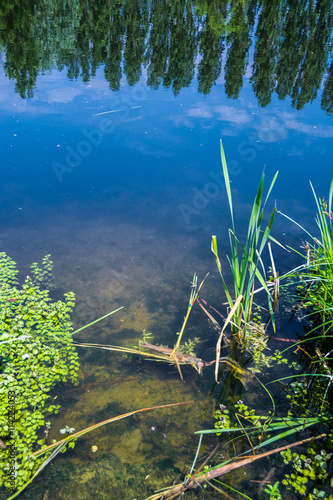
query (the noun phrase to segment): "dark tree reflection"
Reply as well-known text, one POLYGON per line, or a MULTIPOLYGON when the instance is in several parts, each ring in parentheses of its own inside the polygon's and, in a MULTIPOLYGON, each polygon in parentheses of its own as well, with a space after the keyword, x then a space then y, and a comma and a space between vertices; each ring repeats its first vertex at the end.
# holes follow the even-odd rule
POLYGON ((38 75, 54 69, 66 70, 69 79, 81 78, 85 83, 95 76, 98 67, 103 66, 105 77, 113 91, 119 90, 121 79, 125 74, 129 86, 138 83, 145 67, 147 74, 146 83, 152 90, 160 87, 171 88, 175 96, 197 78, 199 92, 207 96, 222 73, 228 98, 238 98, 242 88, 245 72, 250 73, 250 81, 260 106, 268 106, 275 91, 281 100, 290 96, 293 106, 299 109, 316 98, 319 90, 323 88, 321 106, 328 113, 332 113, 332 27, 333 21, 332 0, 235 0, 227 2, 214 0, 2 0, 0 6, 0 49, 6 76, 15 81, 17 91, 22 98, 33 96, 38 75), (250 53, 252 64, 249 68, 250 53))

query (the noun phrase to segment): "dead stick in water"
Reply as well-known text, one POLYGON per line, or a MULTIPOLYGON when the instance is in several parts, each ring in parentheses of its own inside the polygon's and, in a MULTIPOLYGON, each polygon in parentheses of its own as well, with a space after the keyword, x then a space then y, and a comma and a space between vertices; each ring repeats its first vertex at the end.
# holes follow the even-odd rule
POLYGON ((226 474, 234 470, 247 465, 257 460, 293 447, 302 445, 310 441, 323 438, 327 435, 325 433, 318 436, 309 438, 263 453, 259 455, 253 455, 245 459, 222 466, 197 476, 195 481, 191 479, 187 484, 182 483, 174 486, 150 497, 145 500, 170 500, 182 494, 188 489, 194 489, 201 483, 226 474))
POLYGON ((210 366, 211 364, 215 363, 215 360, 208 362, 203 361, 201 358, 197 358, 193 356, 179 352, 169 348, 150 344, 141 341, 141 347, 153 350, 161 353, 168 357, 170 362, 175 362, 181 364, 189 364, 193 366, 200 375, 202 372, 202 368, 206 366, 210 366))

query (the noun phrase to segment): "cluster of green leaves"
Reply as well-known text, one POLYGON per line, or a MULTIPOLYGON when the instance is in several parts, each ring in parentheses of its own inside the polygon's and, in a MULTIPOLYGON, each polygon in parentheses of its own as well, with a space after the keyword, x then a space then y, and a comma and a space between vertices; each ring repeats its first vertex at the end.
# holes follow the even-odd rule
MULTIPOLYGON (((133 342, 129 342, 125 345, 131 350, 139 351, 143 352, 146 352, 146 349, 141 346, 141 342, 148 343, 152 343, 153 341, 153 334, 143 329, 141 337, 138 339, 137 343, 133 342)), ((124 352, 123 357, 128 359, 131 360, 133 356, 129 351, 129 353, 125 353, 124 352)))
POLYGON ((214 414, 214 418, 217 420, 214 424, 214 428, 219 429, 227 429, 232 427, 231 421, 230 418, 229 411, 225 405, 221 404, 220 404, 218 409, 216 410, 214 414))
POLYGON ((18 488, 31 477, 42 459, 34 459, 31 453, 37 445, 44 446, 49 430, 49 423, 45 424, 46 416, 57 412, 59 407, 55 405, 49 394, 58 382, 69 381, 76 384, 79 365, 78 356, 72 343, 72 326, 69 315, 75 304, 74 293, 66 293, 64 301, 51 302, 48 290, 42 290, 28 276, 22 286, 18 285, 16 264, 4 253, 0 253, 0 348, 1 362, 0 385, 0 430, 1 438, 6 447, 0 455, 0 479, 7 487, 12 488, 9 471, 11 453, 15 450, 15 466, 16 470, 15 487, 18 488), (46 437, 40 438, 40 430, 46 424, 46 437))
POLYGON ((245 347, 246 351, 250 353, 252 358, 251 371, 254 373, 263 373, 263 371, 271 366, 271 357, 266 355, 264 351, 269 349, 267 345, 269 340, 269 336, 265 335, 266 328, 266 324, 258 322, 252 320, 248 326, 246 343, 245 347))
POLYGON ((56 287, 54 280, 53 273, 53 263, 50 258, 52 255, 48 254, 43 258, 41 268, 36 262, 31 265, 32 274, 33 276, 33 280, 34 284, 38 286, 41 289, 54 290, 56 287))
POLYGON ((287 365, 288 367, 297 371, 300 369, 300 364, 296 361, 291 361, 286 357, 284 357, 282 352, 281 352, 277 349, 274 353, 270 358, 270 361, 274 361, 277 365, 287 365))
POLYGON ((269 484, 266 487, 264 491, 269 495, 270 500, 282 500, 282 497, 279 490, 279 482, 276 482, 273 486, 269 484))
POLYGON ((189 339, 184 342, 184 343, 180 345, 179 351, 182 353, 187 354, 192 356, 196 356, 195 351, 195 350, 197 346, 200 342, 200 338, 198 337, 194 337, 193 339, 189 339))
POLYGON ((315 239, 314 244, 309 247, 309 251, 308 263, 297 275, 300 281, 298 288, 298 294, 301 300, 302 306, 306 308, 315 328, 319 326, 322 334, 326 334, 333 331, 333 238, 331 222, 328 217, 329 213, 325 209, 327 204, 319 199, 318 204, 320 212, 323 216, 320 225, 322 223, 321 240, 315 239))
POLYGON ((220 408, 216 410, 214 415, 217 420, 213 426, 217 429, 230 429, 234 428, 241 429, 243 428, 240 418, 246 419, 247 423, 256 424, 262 417, 256 415, 255 409, 250 409, 241 399, 234 404, 234 406, 236 421, 232 422, 234 420, 226 406, 222 404, 218 406, 220 408))
MULTIPOLYGON (((294 490, 303 496, 306 494, 309 480, 316 481, 316 484, 323 484, 329 476, 327 464, 332 455, 323 449, 318 452, 312 444, 308 449, 306 454, 291 453, 289 449, 281 453, 284 463, 291 465, 294 471, 290 474, 286 474, 282 482, 289 490, 294 490)), ((326 493, 315 488, 307 497, 309 500, 314 499, 327 498, 326 493)))

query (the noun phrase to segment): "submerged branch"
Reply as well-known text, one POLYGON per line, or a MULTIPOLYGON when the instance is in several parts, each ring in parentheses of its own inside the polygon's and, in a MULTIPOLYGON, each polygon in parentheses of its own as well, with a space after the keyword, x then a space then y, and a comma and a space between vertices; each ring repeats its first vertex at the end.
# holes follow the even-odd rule
POLYGON ((191 477, 188 483, 181 483, 154 495, 145 500, 170 500, 182 494, 187 490, 197 488, 202 483, 226 474, 241 467, 245 466, 255 461, 268 456, 288 449, 293 447, 302 445, 313 440, 321 439, 327 435, 324 433, 318 436, 305 439, 258 455, 253 455, 237 462, 229 463, 220 467, 214 468, 207 472, 196 476, 194 481, 194 476, 191 477))

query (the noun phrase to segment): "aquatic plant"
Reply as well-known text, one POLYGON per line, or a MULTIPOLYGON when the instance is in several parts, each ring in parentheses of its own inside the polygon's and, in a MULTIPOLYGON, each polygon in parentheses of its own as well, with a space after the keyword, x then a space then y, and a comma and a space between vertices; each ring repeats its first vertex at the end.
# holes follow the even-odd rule
POLYGON ((42 264, 40 268, 37 262, 35 262, 31 265, 31 269, 33 277, 33 281, 35 285, 36 285, 41 289, 54 290, 56 287, 53 274, 53 263, 51 259, 51 255, 47 254, 42 260, 42 264))
MULTIPOLYGON (((215 414, 216 421, 214 429, 201 430, 196 432, 199 437, 196 454, 191 469, 184 482, 158 492, 146 500, 171 499, 204 483, 208 484, 216 489, 212 481, 235 470, 272 455, 281 455, 285 463, 294 462, 296 466, 296 473, 286 474, 282 482, 266 489, 271 499, 282 498, 279 487, 287 486, 303 494, 307 491, 308 499, 317 498, 315 493, 319 485, 323 486, 328 479, 328 463, 332 454, 327 452, 327 438, 332 445, 332 436, 331 431, 333 418, 331 414, 323 412, 319 414, 303 414, 298 417, 274 417, 275 403, 270 393, 273 413, 268 411, 264 415, 252 409, 241 400, 234 404, 236 412, 232 421, 231 414, 226 406, 220 405, 215 414), (220 440, 200 466, 194 470, 203 446, 203 437, 210 435, 220 436, 220 440), (224 461, 220 461, 221 454, 219 450, 229 445, 232 451, 224 461), (299 456, 298 452, 292 454, 290 450, 296 447, 300 447, 304 450, 299 456), (303 434, 303 439, 294 442, 290 442, 292 438, 303 434), (287 445, 276 447, 280 441, 289 441, 287 445), (310 488, 304 487, 310 478, 311 480, 310 488), (222 434, 227 440, 221 441, 222 434), (314 441, 319 442, 317 447, 314 441)), ((249 496, 237 491, 232 485, 218 481, 218 484, 251 500, 249 496)))
POLYGON ((326 336, 333 328, 333 229, 332 225, 333 217, 332 207, 333 189, 333 174, 332 176, 329 191, 328 199, 321 199, 317 196, 311 181, 310 184, 317 208, 316 223, 319 230, 319 238, 312 235, 303 227, 293 219, 279 211, 279 213, 291 221, 303 230, 310 240, 305 242, 304 247, 306 254, 304 255, 294 249, 305 261, 302 265, 286 274, 289 277, 293 276, 295 281, 298 286, 297 290, 298 294, 298 305, 306 309, 307 316, 313 323, 313 329, 309 330, 308 335, 316 329, 326 336))
POLYGON ((159 408, 170 407, 188 403, 175 403, 137 410, 100 422, 78 432, 68 425, 59 431, 67 437, 50 445, 48 438, 51 425, 46 419, 59 411, 60 406, 55 404, 49 393, 58 382, 70 381, 76 384, 79 365, 78 358, 71 336, 118 311, 113 311, 73 332, 69 314, 75 303, 74 293, 65 293, 65 301, 51 302, 48 290, 43 290, 28 277, 22 286, 18 286, 16 263, 4 253, 0 253, 0 354, 1 358, 0 395, 1 400, 0 413, 0 445, 2 449, 0 457, 0 480, 11 492, 15 491, 8 500, 16 498, 59 453, 74 447, 76 439, 104 425, 135 414, 159 408), (44 426, 44 438, 39 435, 44 426))
POLYGON ((222 265, 218 253, 217 237, 212 235, 211 249, 214 254, 229 306, 229 314, 226 320, 217 343, 216 352, 216 381, 218 377, 218 367, 220 355, 220 347, 225 328, 230 322, 232 333, 242 341, 246 341, 248 330, 252 320, 253 296, 255 292, 255 288, 259 283, 262 289, 266 291, 271 319, 274 328, 273 306, 274 302, 266 281, 266 273, 262 259, 262 255, 269 238, 276 211, 275 205, 265 228, 263 221, 265 207, 277 177, 278 171, 274 176, 265 199, 263 194, 265 177, 262 173, 249 220, 246 242, 243 246, 236 234, 232 196, 227 163, 221 140, 220 147, 222 166, 231 218, 232 227, 229 231, 230 255, 229 264, 231 269, 233 281, 233 287, 228 286, 223 271, 222 265))
POLYGON ((1 365, 0 388, 0 432, 3 451, 0 456, 0 480, 9 489, 18 488, 29 479, 40 465, 40 460, 30 456, 34 446, 46 443, 49 430, 47 418, 58 411, 59 407, 50 395, 50 391, 60 382, 70 381, 76 384, 79 366, 78 356, 72 343, 72 326, 69 315, 75 305, 75 298, 72 292, 66 293, 64 301, 51 302, 48 290, 43 290, 27 276, 22 286, 18 286, 16 263, 2 251, 0 255, 0 347, 1 365), (40 431, 45 425, 45 437, 40 437, 40 431))
MULTIPOLYGON (((289 490, 294 490, 303 496, 306 493, 309 480, 322 484, 329 478, 328 466, 328 462, 333 454, 323 449, 317 450, 313 444, 308 447, 305 453, 291 453, 290 448, 280 453, 285 464, 292 464, 293 471, 289 474, 285 474, 285 477, 282 482, 289 490)), ((316 489, 318 498, 325 498, 325 492, 321 493, 316 489)))
POLYGON ((273 486, 269 484, 266 487, 264 491, 269 495, 269 500, 282 500, 282 497, 279 490, 279 482, 276 482, 273 486))
MULTIPOLYGON (((237 460, 233 461, 229 459, 212 467, 205 467, 205 465, 212 457, 216 451, 216 447, 213 451, 198 469, 193 474, 194 465, 198 456, 202 441, 200 438, 199 442, 197 452, 190 474, 186 477, 184 482, 180 483, 168 488, 163 489, 151 496, 145 500, 170 500, 178 497, 186 492, 196 488, 203 483, 208 484, 212 486, 212 480, 227 474, 235 470, 253 463, 256 461, 286 450, 293 447, 303 445, 314 440, 323 438, 325 434, 308 438, 298 442, 271 450, 258 454, 254 454, 246 458, 244 458, 245 453, 236 457, 237 460)), ((230 486, 220 482, 224 486, 233 491, 239 492, 230 486)), ((198 431, 198 433, 205 433, 210 431, 198 431)), ((252 500, 247 496, 242 493, 241 495, 252 500)), ((266 442, 261 445, 267 444, 266 442)))
POLYGON ((277 177, 278 171, 274 176, 265 199, 263 202, 264 174, 261 177, 249 221, 246 242, 242 245, 236 234, 232 197, 228 169, 222 142, 220 144, 222 165, 228 200, 231 218, 232 227, 229 231, 229 235, 230 249, 231 253, 229 263, 231 268, 233 279, 233 291, 227 284, 223 274, 222 265, 218 254, 217 237, 212 235, 211 249, 214 254, 223 285, 230 308, 232 309, 237 298, 242 297, 233 315, 233 321, 232 325, 233 333, 240 335, 246 340, 246 335, 247 325, 251 318, 253 297, 256 279, 267 292, 269 307, 272 312, 272 303, 270 293, 266 283, 266 272, 261 257, 271 231, 276 211, 276 207, 274 207, 266 227, 263 231, 263 221, 264 209, 277 177))

